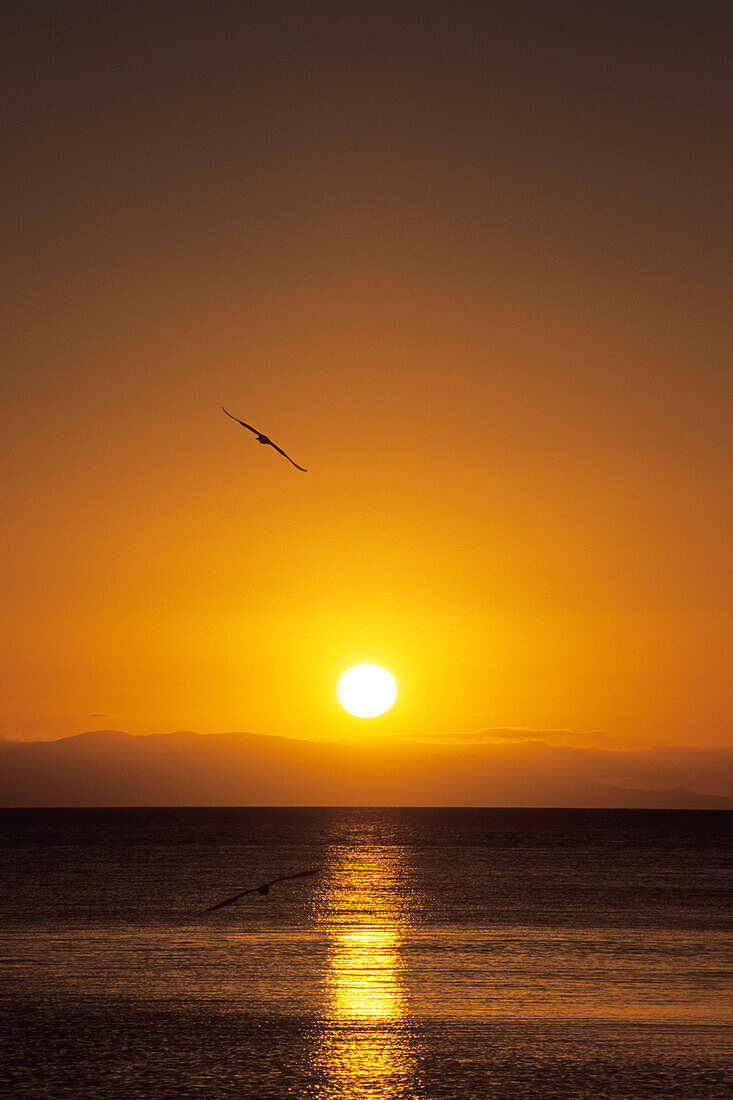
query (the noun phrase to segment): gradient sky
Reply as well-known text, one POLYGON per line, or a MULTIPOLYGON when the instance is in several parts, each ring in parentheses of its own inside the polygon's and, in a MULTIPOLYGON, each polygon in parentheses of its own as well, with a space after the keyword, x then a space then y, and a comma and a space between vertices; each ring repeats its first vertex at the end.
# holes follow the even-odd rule
POLYGON ((622 745, 731 744, 729 515, 730 175, 730 5, 726 3, 348 3, 29 3, 4 5, 1 68, 3 114, 2 513, 0 571, 5 583, 0 728, 6 737, 57 737, 103 726, 139 733, 236 730, 310 737, 430 735, 500 728, 560 729, 583 745, 594 730, 622 745), (339 673, 361 660, 385 664, 399 684, 397 705, 372 724, 346 715, 334 696, 339 673), (309 472, 303 475, 220 413, 222 404, 278 441, 309 472))

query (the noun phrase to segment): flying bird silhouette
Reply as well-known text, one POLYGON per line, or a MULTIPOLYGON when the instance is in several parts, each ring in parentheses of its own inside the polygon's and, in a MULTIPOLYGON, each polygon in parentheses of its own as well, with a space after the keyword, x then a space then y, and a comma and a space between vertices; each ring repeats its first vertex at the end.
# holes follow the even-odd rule
POLYGON ((307 877, 317 874, 321 870, 320 866, 315 868, 306 870, 283 876, 243 891, 235 895, 223 900, 204 910, 204 913, 210 913, 233 903, 245 896, 250 894, 257 893, 264 896, 268 894, 271 886, 277 883, 285 881, 307 877))
POLYGON ((247 429, 255 435, 259 443, 271 446, 282 455, 298 469, 304 472, 308 471, 304 468, 299 466, 289 455, 265 435, 261 433, 256 429, 235 417, 222 406, 222 410, 228 416, 247 429))

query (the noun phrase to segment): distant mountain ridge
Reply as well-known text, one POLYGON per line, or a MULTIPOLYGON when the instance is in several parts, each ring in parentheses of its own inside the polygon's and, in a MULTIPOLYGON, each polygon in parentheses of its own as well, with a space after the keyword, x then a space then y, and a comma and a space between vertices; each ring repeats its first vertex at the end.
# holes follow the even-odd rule
POLYGON ((500 745, 436 746, 399 741, 377 746, 318 742, 247 733, 200 735, 189 731, 141 736, 101 729, 51 742, 0 742, 0 806, 205 805, 398 805, 527 806, 733 809, 733 799, 716 793, 701 794, 681 784, 656 790, 636 785, 633 776, 649 774, 647 781, 679 774, 639 754, 553 747, 539 741, 500 745))

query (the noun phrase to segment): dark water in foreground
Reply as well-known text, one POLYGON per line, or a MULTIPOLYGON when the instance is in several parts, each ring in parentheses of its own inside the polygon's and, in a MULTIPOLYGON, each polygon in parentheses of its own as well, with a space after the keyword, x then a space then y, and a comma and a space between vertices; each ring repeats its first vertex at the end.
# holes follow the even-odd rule
POLYGON ((0 1095, 12 1097, 163 1097, 434 1098, 720 1098, 732 1095, 731 948, 732 814, 708 812, 494 810, 134 809, 0 811, 0 1095), (274 887, 267 899, 254 895, 207 917, 199 910, 249 885, 318 864, 319 876, 274 887))

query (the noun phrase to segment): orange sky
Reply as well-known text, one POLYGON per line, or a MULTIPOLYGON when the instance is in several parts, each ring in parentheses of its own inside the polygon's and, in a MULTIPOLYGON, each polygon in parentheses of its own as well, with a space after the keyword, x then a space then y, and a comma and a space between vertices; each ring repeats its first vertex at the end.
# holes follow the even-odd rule
POLYGON ((730 100, 725 4, 503 4, 259 4, 21 4, 4 11, 2 81, 10 128, 4 143, 3 406, 0 573, 5 581, 0 728, 7 737, 56 737, 104 726, 137 733, 236 730, 310 737, 417 735, 501 728, 566 729, 582 745, 593 730, 626 744, 729 745, 729 414, 730 100), (360 660, 385 664, 399 683, 396 707, 370 724, 344 714, 334 695, 339 673, 360 660), (267 433, 309 470, 303 475, 220 413, 220 404, 267 433))

